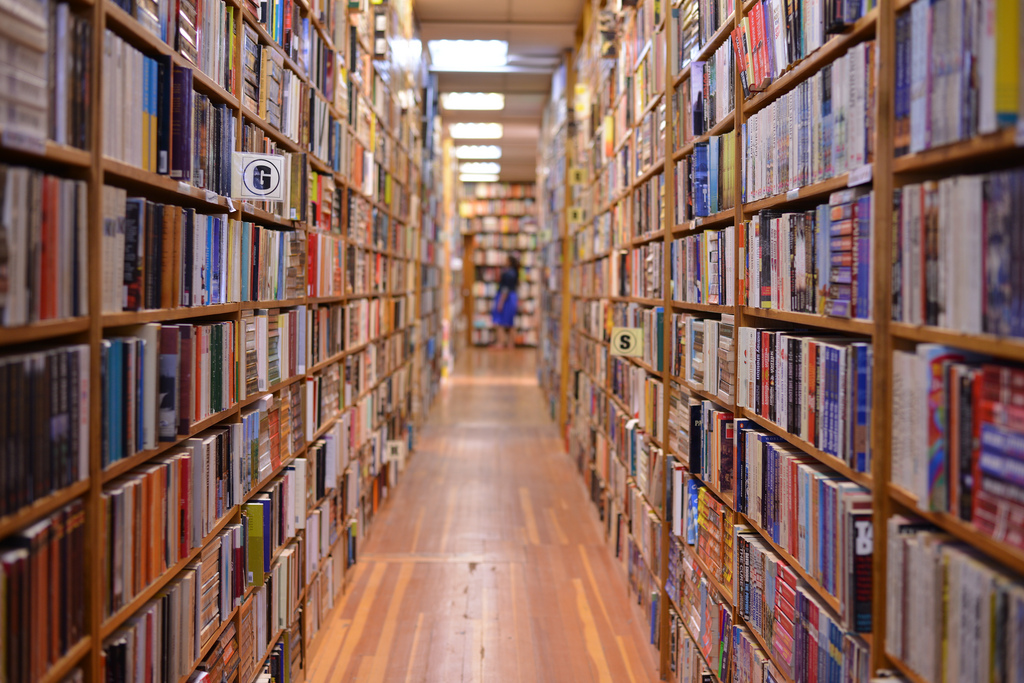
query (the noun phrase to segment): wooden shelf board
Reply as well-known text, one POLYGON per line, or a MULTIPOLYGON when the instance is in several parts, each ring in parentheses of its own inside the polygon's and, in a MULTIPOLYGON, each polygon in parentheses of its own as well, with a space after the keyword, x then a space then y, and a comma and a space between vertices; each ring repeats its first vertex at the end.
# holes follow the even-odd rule
POLYGON ((90 317, 85 317, 59 319, 39 321, 22 326, 6 328, 0 328, 0 347, 43 341, 87 332, 90 327, 90 317))
POLYGON ((873 480, 870 474, 856 471, 843 461, 823 451, 812 444, 796 435, 791 433, 767 419, 746 408, 739 408, 739 413, 742 418, 750 419, 763 429, 782 438, 791 445, 814 458, 839 474, 869 490, 873 490, 873 480))
POLYGON ((238 410, 237 405, 215 414, 194 424, 186 435, 177 435, 173 441, 159 442, 156 448, 139 452, 121 459, 108 465, 101 473, 101 483, 106 484, 122 475, 175 448, 179 447, 187 440, 216 425, 220 422, 233 416, 238 410))
POLYGON ((707 61, 722 44, 728 39, 735 24, 735 11, 727 16, 722 24, 711 36, 706 43, 701 46, 695 59, 690 60, 700 62, 707 61))
POLYGON ((76 499, 83 496, 89 491, 90 481, 86 479, 49 494, 32 502, 13 513, 0 518, 0 539, 9 536, 50 515, 76 499))
POLYGON ((748 118, 794 87, 808 78, 827 64, 836 60, 853 45, 868 39, 874 35, 880 11, 877 6, 853 24, 849 31, 829 39, 823 46, 788 70, 765 89, 747 100, 743 106, 743 118, 748 118))
POLYGON ((103 313, 101 325, 105 328, 111 328, 134 325, 152 322, 168 322, 188 319, 230 315, 238 312, 241 304, 235 303, 226 304, 215 304, 207 306, 185 307, 166 309, 152 309, 137 311, 128 311, 116 313, 103 313))
POLYGON ((60 658, 37 683, 59 683, 65 680, 74 669, 82 665, 82 661, 90 651, 92 646, 92 639, 89 635, 85 635, 60 658))
POLYGON ((945 512, 935 512, 919 509, 917 497, 894 484, 889 484, 890 499, 914 515, 924 519, 974 548, 1011 571, 1024 576, 1024 551, 994 539, 982 533, 971 523, 945 512))
POLYGON ((790 203, 805 201, 811 199, 824 199, 833 192, 847 187, 849 180, 849 174, 845 173, 837 177, 797 188, 795 197, 792 191, 749 202, 743 204, 743 210, 745 214, 752 215, 761 210, 783 206, 790 203))
POLYGON ((812 314, 742 306, 740 311, 747 316, 767 320, 774 320, 846 333, 868 336, 872 336, 875 330, 875 326, 873 322, 863 319, 844 318, 812 314))
POLYGON ((678 310, 696 312, 703 312, 717 314, 733 314, 736 307, 713 304, 692 303, 688 302, 671 301, 672 308, 678 310))
POLYGON ((895 174, 930 173, 942 173, 957 172, 956 166, 965 162, 985 159, 1004 154, 1012 154, 1016 161, 1020 160, 1020 153, 1017 147, 1014 127, 1007 127, 991 134, 979 136, 960 142, 898 157, 893 160, 893 170, 895 174))
POLYGON ((150 191, 150 198, 185 205, 199 207, 207 211, 211 209, 221 213, 227 213, 229 208, 227 199, 210 191, 195 187, 187 183, 172 179, 168 176, 145 170, 105 156, 102 161, 102 167, 108 183, 124 187, 130 192, 150 191))
POLYGON ((940 343, 1013 361, 1024 362, 1024 338, 1017 339, 988 334, 971 334, 936 327, 893 322, 889 324, 891 333, 895 338, 922 343, 940 343))
POLYGON ((90 151, 78 149, 68 145, 59 144, 50 140, 25 139, 14 133, 5 133, 0 126, 0 152, 15 159, 35 160, 55 165, 54 170, 60 172, 60 167, 69 167, 63 170, 84 171, 90 167, 92 162, 92 155, 90 151))

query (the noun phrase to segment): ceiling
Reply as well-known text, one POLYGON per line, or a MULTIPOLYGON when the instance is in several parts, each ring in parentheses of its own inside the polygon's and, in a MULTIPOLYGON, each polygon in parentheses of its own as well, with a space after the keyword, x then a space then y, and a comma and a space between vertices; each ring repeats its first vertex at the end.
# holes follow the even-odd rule
POLYGON ((500 72, 438 72, 439 92, 499 92, 505 94, 505 109, 501 111, 441 111, 444 135, 448 135, 448 124, 454 122, 499 122, 505 126, 502 140, 457 140, 454 144, 499 144, 502 148, 501 181, 533 181, 536 175, 536 159, 541 115, 550 91, 551 75, 560 62, 565 51, 573 46, 577 24, 582 11, 583 0, 414 0, 414 12, 419 23, 421 40, 452 39, 504 40, 508 42, 509 64, 500 72))

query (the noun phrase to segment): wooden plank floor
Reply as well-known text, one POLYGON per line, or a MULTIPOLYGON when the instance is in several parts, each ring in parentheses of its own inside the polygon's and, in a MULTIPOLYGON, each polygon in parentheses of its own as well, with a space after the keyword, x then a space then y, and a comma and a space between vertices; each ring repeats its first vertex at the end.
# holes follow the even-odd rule
POLYGON ((452 683, 459 681, 645 682, 658 680, 655 650, 645 641, 639 610, 629 603, 624 571, 615 564, 580 480, 562 446, 535 379, 533 351, 467 351, 460 372, 449 382, 418 440, 417 449, 393 497, 378 516, 361 553, 345 597, 319 635, 306 670, 307 681, 404 681, 452 683))

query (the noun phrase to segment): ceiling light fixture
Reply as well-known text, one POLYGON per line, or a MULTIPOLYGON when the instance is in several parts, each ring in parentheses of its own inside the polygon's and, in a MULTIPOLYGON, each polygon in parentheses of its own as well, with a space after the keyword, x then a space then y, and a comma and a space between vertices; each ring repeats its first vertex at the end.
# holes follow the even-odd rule
POLYGON ((467 92, 442 93, 441 98, 442 107, 447 110, 484 111, 495 111, 504 109, 505 103, 505 96, 500 93, 467 92))
POLYGON ((450 136, 454 139, 500 139, 503 135, 503 128, 502 124, 496 123, 452 123, 449 128, 450 136))
POLYGON ((460 145, 455 148, 455 155, 457 159, 487 160, 492 159, 500 159, 502 155, 502 151, 501 147, 494 145, 460 145))
POLYGON ((500 177, 496 174, 461 174, 459 177, 460 181, 468 183, 477 182, 498 182, 500 177))
POLYGON ((507 65, 508 45, 507 41, 497 40, 430 40, 428 44, 432 68, 440 70, 461 71, 486 71, 501 68, 507 65))
POLYGON ((500 173, 501 168, 500 164, 493 162, 469 162, 460 164, 459 171, 463 174, 496 174, 500 173))

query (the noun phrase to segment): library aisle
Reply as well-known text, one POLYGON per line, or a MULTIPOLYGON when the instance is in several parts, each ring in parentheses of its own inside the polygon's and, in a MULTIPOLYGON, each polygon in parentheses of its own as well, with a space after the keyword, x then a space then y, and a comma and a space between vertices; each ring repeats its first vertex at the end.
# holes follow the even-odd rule
POLYGON ((655 652, 644 640, 639 611, 628 603, 624 572, 616 567, 552 421, 545 411, 536 380, 534 352, 526 350, 503 352, 470 350, 463 354, 455 376, 448 382, 418 441, 417 453, 403 477, 399 492, 379 515, 359 557, 340 607, 336 609, 308 663, 307 682, 335 681, 646 681, 658 680, 655 652))

